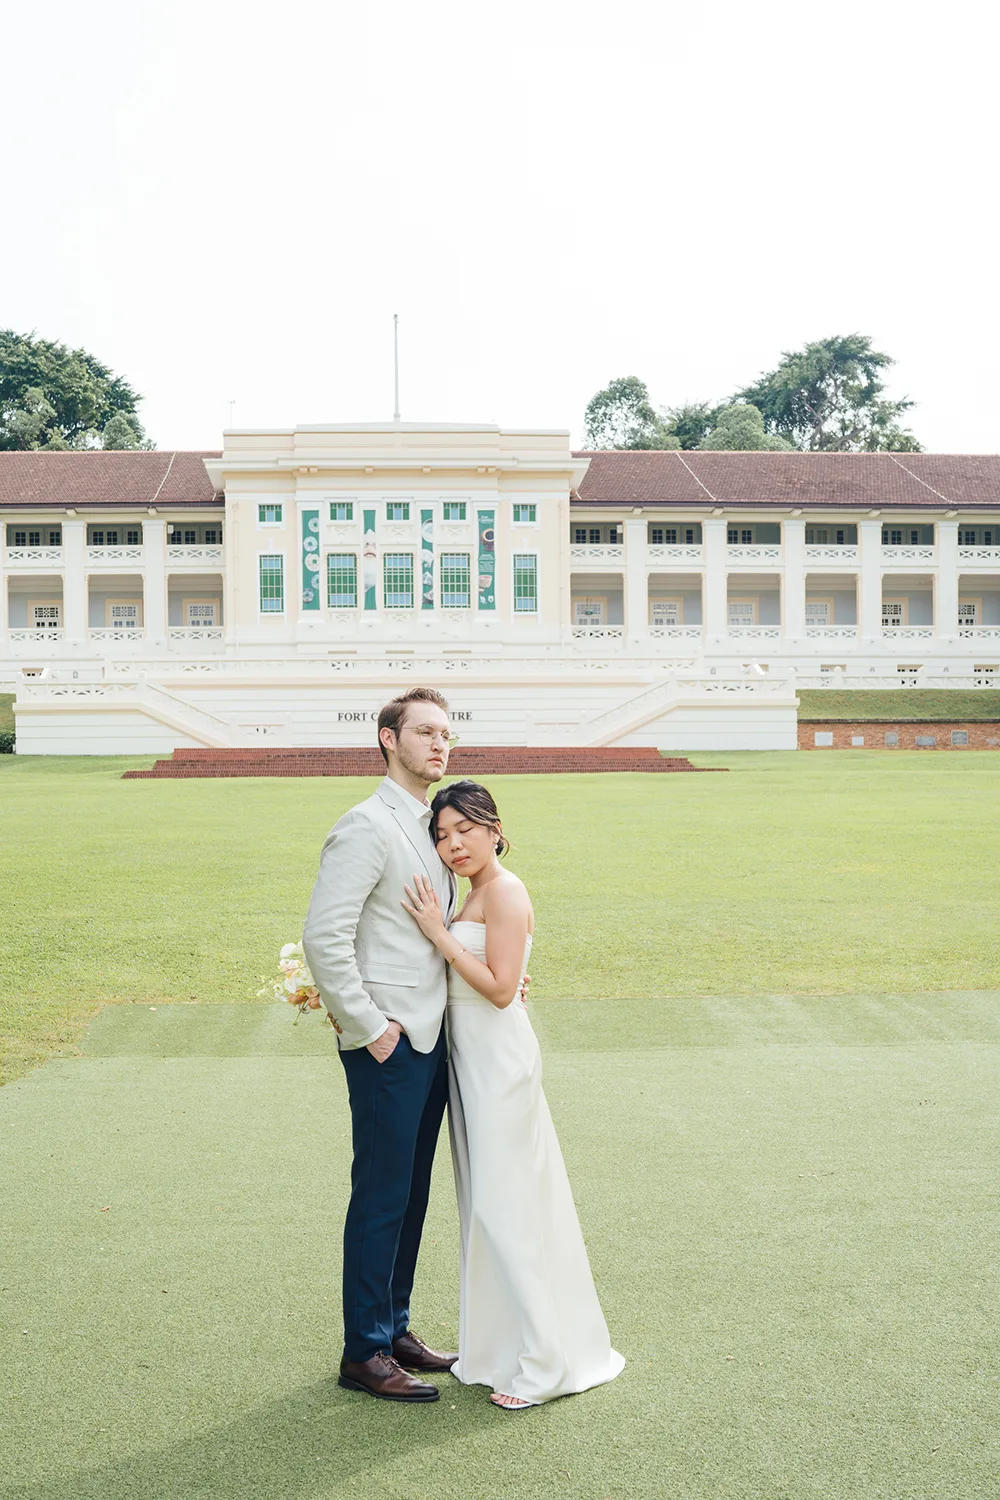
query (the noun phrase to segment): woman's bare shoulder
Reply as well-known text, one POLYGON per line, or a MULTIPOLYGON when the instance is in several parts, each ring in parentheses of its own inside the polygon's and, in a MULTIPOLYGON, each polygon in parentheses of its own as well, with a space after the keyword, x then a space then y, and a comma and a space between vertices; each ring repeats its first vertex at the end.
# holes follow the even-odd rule
POLYGON ((523 881, 509 870, 503 870, 499 876, 492 880, 483 890, 483 913, 523 911, 530 913, 532 909, 529 894, 523 881))

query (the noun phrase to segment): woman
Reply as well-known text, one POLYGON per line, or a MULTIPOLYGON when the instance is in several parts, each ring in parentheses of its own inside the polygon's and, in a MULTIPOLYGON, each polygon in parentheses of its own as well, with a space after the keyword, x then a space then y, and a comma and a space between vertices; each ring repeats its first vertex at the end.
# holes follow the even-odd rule
POLYGON ((611 1348, 607 1327, 597 1298, 564 1164, 543 1091, 539 1045, 518 993, 532 942, 533 912, 525 885, 498 862, 507 848, 493 796, 480 784, 462 779, 439 791, 432 804, 431 833, 443 863, 472 884, 467 901, 448 929, 430 879, 418 874, 403 904, 449 962, 450 1123, 461 1227, 460 1354, 452 1373, 464 1383, 491 1385, 493 1404, 506 1411, 517 1411, 612 1380, 625 1363, 611 1348))

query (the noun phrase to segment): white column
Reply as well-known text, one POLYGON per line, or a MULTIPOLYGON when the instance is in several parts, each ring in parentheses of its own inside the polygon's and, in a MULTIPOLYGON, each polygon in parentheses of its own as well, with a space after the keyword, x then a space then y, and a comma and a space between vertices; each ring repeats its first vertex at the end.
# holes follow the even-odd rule
POLYGON ((784 569, 781 607, 782 633, 786 639, 799 641, 805 638, 805 519, 791 518, 782 522, 784 569))
MULTIPOLYGON (((224 544, 223 587, 223 616, 224 642, 228 652, 236 653, 240 623, 240 583, 239 524, 240 504, 235 501, 230 505, 227 494, 224 521, 223 540, 224 544)), ((257 569, 256 555, 245 564, 249 568, 257 569)), ((251 587, 257 588, 257 579, 251 575, 251 587)))
POLYGON ((158 518, 144 520, 143 526, 143 589, 144 603, 143 620, 147 644, 160 648, 167 645, 167 570, 166 521, 158 518))
POLYGON ((11 652, 9 637, 9 590, 8 585, 9 575, 4 565, 6 542, 6 526, 0 523, 0 659, 9 659, 11 652))
POLYGON ((882 592, 881 540, 882 524, 881 520, 869 518, 858 522, 858 537, 861 568, 860 575, 859 616, 859 641, 870 645, 881 644, 882 592))
POLYGON ((957 642, 958 635, 959 569, 958 546, 958 519, 938 521, 936 526, 937 542, 937 564, 934 579, 933 601, 935 638, 957 642))
POLYGON ((704 610, 706 643, 725 644, 728 633, 727 586, 727 522, 725 518, 708 518, 703 524, 705 570, 704 575, 704 610))
POLYGON ((87 639, 88 605, 87 571, 85 562, 86 524, 83 520, 67 519, 62 525, 64 570, 63 577, 63 623, 65 644, 83 645, 87 639))
POLYGON ((625 521, 625 635, 629 641, 638 644, 648 637, 648 594, 646 560, 647 521, 639 519, 633 519, 625 521))

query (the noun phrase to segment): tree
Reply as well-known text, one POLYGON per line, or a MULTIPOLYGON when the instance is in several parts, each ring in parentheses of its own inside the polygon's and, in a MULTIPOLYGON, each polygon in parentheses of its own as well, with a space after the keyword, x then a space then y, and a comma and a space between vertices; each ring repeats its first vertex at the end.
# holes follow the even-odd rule
POLYGON ((766 432, 762 415, 756 406, 746 403, 737 403, 719 409, 714 427, 705 436, 697 446, 702 450, 749 451, 753 450, 786 451, 793 449, 793 444, 781 437, 766 432))
POLYGON ((127 382, 86 351, 9 330, 0 330, 0 450, 91 448, 100 445, 102 436, 118 416, 126 420, 128 433, 120 423, 110 429, 112 441, 103 446, 148 447, 136 410, 140 397, 127 382))
POLYGON ((135 416, 120 411, 110 418, 101 435, 101 446, 106 450, 151 450, 155 445, 149 440, 145 439, 141 424, 135 416))
POLYGON ((882 374, 896 362, 887 354, 874 350, 869 337, 853 333, 806 344, 801 351, 783 353, 779 366, 736 394, 733 401, 755 405, 761 413, 766 431, 785 438, 797 448, 814 451, 920 451, 920 446, 913 434, 899 425, 899 418, 914 405, 909 399, 894 401, 885 398, 882 374))
POLYGON ((663 414, 667 434, 677 437, 681 449, 690 450, 697 448, 705 436, 714 426, 723 408, 704 403, 687 403, 681 406, 667 409, 663 414))
POLYGON ((679 439, 668 432, 662 418, 651 405, 645 383, 635 376, 613 379, 607 387, 595 394, 585 410, 585 444, 590 449, 678 449, 681 445, 679 439))

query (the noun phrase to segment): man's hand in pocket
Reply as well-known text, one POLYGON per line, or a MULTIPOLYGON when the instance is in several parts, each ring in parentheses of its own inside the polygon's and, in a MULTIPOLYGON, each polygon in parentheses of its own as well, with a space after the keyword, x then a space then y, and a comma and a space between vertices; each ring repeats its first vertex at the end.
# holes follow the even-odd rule
POLYGON ((383 1063, 393 1054, 403 1030, 397 1021, 389 1020, 386 1031, 372 1043, 367 1044, 367 1049, 379 1064, 383 1063))

